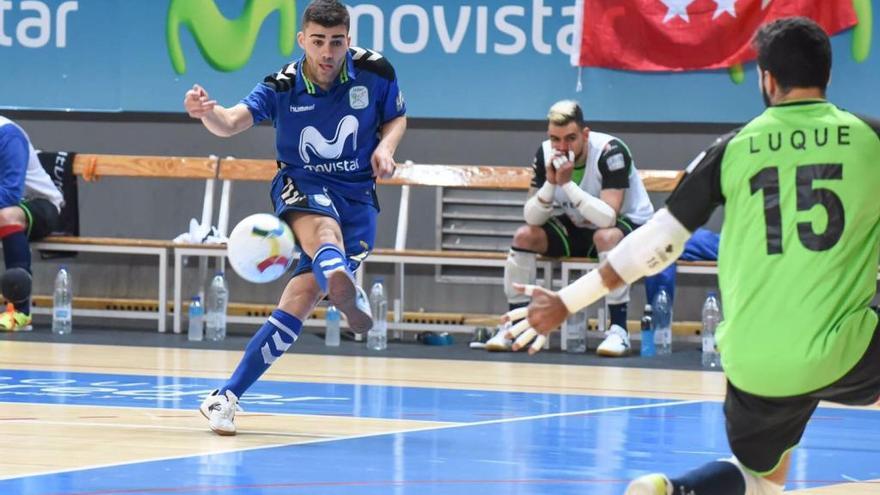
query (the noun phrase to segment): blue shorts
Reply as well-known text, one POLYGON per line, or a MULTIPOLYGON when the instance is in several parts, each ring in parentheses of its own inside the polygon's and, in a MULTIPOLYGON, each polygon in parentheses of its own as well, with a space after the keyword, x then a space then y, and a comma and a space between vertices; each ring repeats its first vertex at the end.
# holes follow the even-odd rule
MULTIPOLYGON (((322 185, 301 181, 295 182, 293 178, 281 172, 272 180, 271 197, 276 217, 284 219, 292 212, 304 212, 332 217, 340 226, 349 269, 353 274, 374 247, 378 209, 372 204, 353 200, 345 197, 322 185)), ((312 271, 312 258, 302 253, 292 277, 312 271)))

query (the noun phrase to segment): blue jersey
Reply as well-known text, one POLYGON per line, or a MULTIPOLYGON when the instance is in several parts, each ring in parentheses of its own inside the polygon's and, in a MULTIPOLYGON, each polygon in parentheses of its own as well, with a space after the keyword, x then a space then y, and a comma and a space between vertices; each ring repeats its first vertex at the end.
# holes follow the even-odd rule
POLYGON ((379 129, 385 123, 405 114, 405 104, 392 66, 382 55, 374 51, 353 47, 349 51, 341 72, 331 88, 325 91, 307 78, 302 69, 304 57, 285 66, 277 73, 267 77, 242 102, 250 110, 255 123, 265 120, 273 120, 276 131, 277 160, 284 166, 283 173, 293 178, 303 193, 317 192, 326 187, 350 199, 373 204, 375 184, 372 174, 371 157, 380 140, 379 129))

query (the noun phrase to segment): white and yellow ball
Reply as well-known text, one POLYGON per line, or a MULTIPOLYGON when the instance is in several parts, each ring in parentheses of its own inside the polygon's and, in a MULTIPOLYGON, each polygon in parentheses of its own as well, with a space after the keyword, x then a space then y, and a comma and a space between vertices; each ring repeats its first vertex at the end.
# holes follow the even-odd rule
POLYGON ((295 248, 294 235, 287 224, 273 215, 260 213, 248 216, 239 222, 231 232, 228 242, 228 258, 233 269, 241 278, 254 283, 266 283, 276 280, 286 272, 293 260, 295 248))

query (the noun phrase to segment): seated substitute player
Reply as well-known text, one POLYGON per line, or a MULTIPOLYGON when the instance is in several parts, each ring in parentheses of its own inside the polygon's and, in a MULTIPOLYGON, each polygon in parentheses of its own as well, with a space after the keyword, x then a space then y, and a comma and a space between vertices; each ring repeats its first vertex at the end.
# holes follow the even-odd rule
POLYGON ((4 295, 12 304, 13 308, 0 315, 0 331, 31 330, 30 292, 31 256, 29 240, 38 240, 50 234, 57 226, 63 201, 63 195, 42 167, 35 150, 23 129, 9 119, 0 116, 0 233, 6 270, 2 282, 4 295))
POLYGON ((395 166, 393 155, 406 129, 405 106, 392 65, 378 52, 349 46, 350 16, 344 4, 334 0, 315 0, 305 9, 297 39, 305 55, 269 76, 238 104, 228 109, 216 104, 200 86, 195 86, 185 95, 184 106, 191 117, 199 118, 208 130, 219 136, 232 136, 266 119, 274 122, 279 170, 270 187, 275 214, 290 224, 303 254, 273 313, 248 343, 242 360, 228 382, 203 401, 200 411, 208 418, 211 429, 222 436, 235 434, 234 416, 237 399, 295 342, 305 321, 324 294, 345 315, 352 331, 365 332, 373 325, 369 305, 362 290, 354 282, 353 273, 373 248, 378 210, 374 177, 392 175, 395 166))
MULTIPOLYGON (((514 284, 534 284, 536 279, 536 259, 539 254, 554 257, 573 256, 606 258, 607 252, 651 217, 654 209, 647 192, 635 167, 630 151, 622 141, 610 135, 592 131, 585 124, 582 109, 576 101, 564 100, 553 105, 548 112, 548 138, 537 151, 533 164, 533 177, 524 213, 526 223, 517 230, 506 262, 504 276, 505 292, 511 309, 526 305, 529 299, 514 290, 514 284), (553 204, 563 208, 563 215, 553 216, 553 204)), ((630 352, 630 341, 626 326, 629 285, 624 285, 606 296, 611 325, 604 340, 597 349, 598 355, 621 356, 630 352)), ((504 337, 503 330, 486 344, 487 350, 507 350, 510 344, 504 337)))
POLYGON ((528 318, 510 328, 518 347, 538 335, 531 350, 538 351, 547 333, 576 311, 617 287, 660 270, 676 258, 693 230, 705 223, 716 206, 725 205, 719 256, 719 287, 727 310, 718 332, 718 345, 728 382, 724 409, 728 440, 735 457, 713 462, 673 479, 663 474, 646 475, 631 482, 626 495, 777 495, 783 492, 791 455, 821 399, 849 405, 870 405, 880 400, 880 328, 876 311, 869 306, 876 293, 877 255, 880 244, 880 202, 875 198, 880 187, 880 123, 839 109, 824 98, 831 68, 831 43, 826 33, 812 20, 797 17, 777 20, 761 27, 754 38, 761 92, 769 108, 742 128, 724 136, 695 159, 665 208, 610 253, 606 262, 557 294, 532 286, 519 288, 533 295, 530 305, 507 316, 528 318))

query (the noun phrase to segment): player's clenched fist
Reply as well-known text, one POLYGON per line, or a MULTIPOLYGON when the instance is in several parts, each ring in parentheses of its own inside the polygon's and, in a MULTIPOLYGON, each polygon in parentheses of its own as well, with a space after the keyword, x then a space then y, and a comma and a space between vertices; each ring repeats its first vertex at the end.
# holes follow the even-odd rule
POLYGON ((195 118, 201 118, 212 111, 217 102, 215 100, 211 100, 204 88, 196 84, 191 89, 186 92, 184 102, 184 106, 189 116, 195 118))

